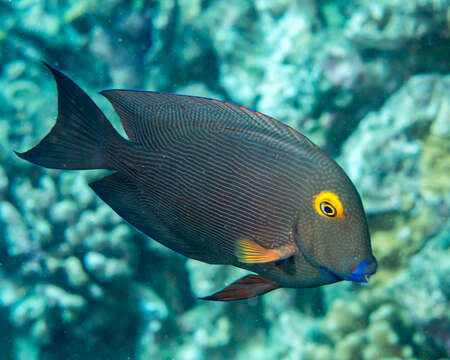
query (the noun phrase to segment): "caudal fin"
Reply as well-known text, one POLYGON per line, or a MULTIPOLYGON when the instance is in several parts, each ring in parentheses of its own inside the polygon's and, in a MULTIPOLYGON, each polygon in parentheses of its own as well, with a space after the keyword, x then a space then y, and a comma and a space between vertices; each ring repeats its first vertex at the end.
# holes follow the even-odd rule
POLYGON ((115 130, 102 112, 82 89, 75 84, 72 80, 50 65, 44 62, 53 74, 57 84, 58 96, 58 114, 56 123, 49 133, 42 139, 40 143, 28 151, 16 154, 21 158, 44 167, 58 169, 111 169, 112 167, 108 162, 105 150, 105 145, 110 142, 124 140, 115 130))

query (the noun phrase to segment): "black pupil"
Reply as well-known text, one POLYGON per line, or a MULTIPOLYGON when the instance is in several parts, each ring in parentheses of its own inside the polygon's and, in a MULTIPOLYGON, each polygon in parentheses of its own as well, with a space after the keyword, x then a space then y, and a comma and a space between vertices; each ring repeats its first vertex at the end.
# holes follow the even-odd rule
POLYGON ((331 216, 334 215, 334 210, 331 205, 327 204, 324 204, 323 209, 324 213, 331 216))

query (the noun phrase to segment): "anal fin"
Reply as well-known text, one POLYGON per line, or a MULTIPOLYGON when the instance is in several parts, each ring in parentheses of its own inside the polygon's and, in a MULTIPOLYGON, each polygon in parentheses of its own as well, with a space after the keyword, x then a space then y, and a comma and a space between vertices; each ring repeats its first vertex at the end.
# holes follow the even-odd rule
POLYGON ((250 274, 234 282, 223 289, 209 296, 198 298, 202 300, 225 301, 229 301, 246 299, 261 295, 276 289, 280 287, 280 285, 273 281, 265 278, 259 275, 250 274))
POLYGON ((101 199, 115 211, 120 216, 130 224, 143 233, 173 250, 187 256, 195 258, 197 254, 193 248, 187 243, 173 234, 171 230, 155 215, 153 209, 147 204, 145 195, 134 181, 127 176, 119 172, 117 172, 89 184, 89 185, 101 199))
POLYGON ((119 215, 138 229, 148 235, 151 235, 151 228, 147 228, 147 215, 143 206, 139 198, 139 190, 133 181, 123 174, 116 172, 101 179, 88 184, 100 198, 107 204, 119 215))

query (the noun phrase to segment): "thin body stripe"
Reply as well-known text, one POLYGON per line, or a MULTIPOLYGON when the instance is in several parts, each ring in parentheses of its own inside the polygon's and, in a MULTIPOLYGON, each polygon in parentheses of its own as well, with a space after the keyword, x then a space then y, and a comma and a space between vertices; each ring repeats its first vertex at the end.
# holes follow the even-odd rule
POLYGON ((128 149, 115 149, 122 170, 132 176, 145 195, 145 200, 152 212, 160 214, 161 221, 181 237, 186 237, 186 241, 199 242, 199 247, 214 249, 221 244, 214 257, 221 258, 220 249, 227 249, 227 256, 234 256, 232 252, 236 238, 248 236, 263 246, 278 247, 290 241, 291 226, 302 202, 311 196, 312 182, 317 172, 317 149, 306 138, 274 119, 246 108, 215 100, 178 95, 144 92, 111 90, 103 93, 111 102, 118 113, 130 138, 138 143, 128 149))

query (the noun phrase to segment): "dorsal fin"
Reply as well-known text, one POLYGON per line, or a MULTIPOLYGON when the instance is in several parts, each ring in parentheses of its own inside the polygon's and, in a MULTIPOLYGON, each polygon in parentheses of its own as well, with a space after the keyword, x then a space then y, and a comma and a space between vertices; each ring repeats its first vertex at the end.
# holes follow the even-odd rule
POLYGON ((182 136, 189 136, 191 132, 211 131, 223 129, 268 135, 281 142, 291 144, 298 144, 298 141, 310 143, 306 139, 291 128, 272 118, 250 109, 230 103, 212 99, 192 96, 145 91, 123 90, 105 90, 100 93, 109 100, 117 112, 130 139, 141 144, 150 149, 167 147, 173 141, 182 136))

